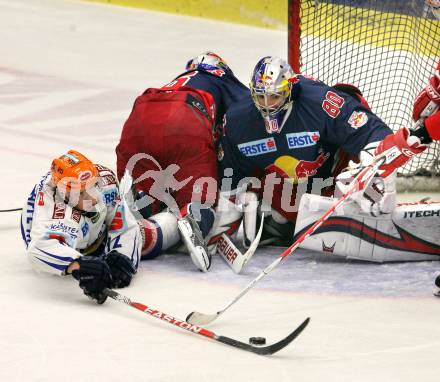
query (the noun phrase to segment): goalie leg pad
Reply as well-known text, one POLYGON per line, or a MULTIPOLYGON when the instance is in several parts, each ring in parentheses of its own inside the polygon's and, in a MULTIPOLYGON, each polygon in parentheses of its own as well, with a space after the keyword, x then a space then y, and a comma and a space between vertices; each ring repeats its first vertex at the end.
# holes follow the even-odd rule
POLYGON ((261 237, 262 225, 257 233, 255 227, 257 220, 257 210, 258 200, 257 196, 250 192, 237 195, 237 192, 221 192, 219 196, 219 201, 216 210, 216 217, 213 228, 207 238, 210 254, 218 253, 232 269, 236 273, 240 273, 245 265, 254 254, 261 237), (230 238, 236 235, 242 219, 248 213, 247 222, 248 225, 247 230, 248 234, 247 239, 253 238, 248 250, 243 255, 230 238))
POLYGON ((235 195, 233 195, 229 192, 221 192, 219 195, 218 204, 215 211, 215 219, 211 230, 208 234, 205 239, 208 244, 211 253, 215 252, 215 245, 220 238, 221 235, 224 234, 230 237, 235 237, 237 233, 243 217, 243 211, 235 202, 235 195))
MULTIPOLYGON (((303 241, 301 247, 331 255, 343 256, 349 259, 358 259, 376 262, 440 260, 440 231, 432 228, 440 225, 440 203, 410 203, 398 205, 392 214, 379 218, 363 215, 356 203, 352 202, 342 206, 312 235, 303 241)), ((317 195, 305 194, 301 200, 295 232, 296 238, 317 220, 335 203, 336 199, 323 197, 317 195)))
POLYGON ((239 201, 242 206, 243 214, 243 247, 248 248, 254 240, 256 236, 257 230, 257 217, 258 207, 259 203, 257 194, 253 192, 248 191, 239 195, 239 201))

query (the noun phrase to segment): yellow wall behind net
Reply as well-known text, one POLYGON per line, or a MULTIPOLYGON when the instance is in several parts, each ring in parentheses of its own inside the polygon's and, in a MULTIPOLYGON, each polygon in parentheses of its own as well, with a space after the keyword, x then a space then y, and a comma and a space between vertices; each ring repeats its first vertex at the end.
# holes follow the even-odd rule
POLYGON ((440 34, 440 20, 421 19, 411 16, 374 11, 332 4, 320 3, 319 18, 314 12, 314 5, 306 1, 303 6, 302 20, 303 26, 302 35, 309 35, 326 38, 328 31, 332 31, 331 39, 350 42, 362 45, 371 45, 399 50, 403 50, 428 56, 436 57, 440 56, 440 48, 436 43, 440 34), (390 19, 392 14, 394 24, 389 25, 386 21, 390 19))
MULTIPOLYGON (((339 34, 333 35, 332 39, 360 44, 369 44, 414 52, 420 53, 430 56, 440 56, 440 46, 427 46, 419 47, 417 41, 413 41, 413 35, 423 36, 433 33, 440 35, 440 22, 432 20, 418 20, 412 16, 399 15, 401 25, 397 33, 395 26, 384 25, 383 21, 387 15, 383 13, 362 10, 362 19, 357 21, 356 17, 344 18, 344 15, 352 15, 355 8, 325 3, 320 4, 321 10, 321 17, 317 20, 312 12, 308 13, 308 8, 313 9, 313 3, 304 1, 303 8, 304 25, 313 25, 313 33, 303 26, 303 35, 312 34, 316 37, 326 37, 324 32, 327 27, 338 25, 339 34), (370 23, 366 26, 364 18, 368 15, 370 23), (383 36, 388 36, 384 40, 383 36)), ((86 0, 92 2, 139 8, 205 18, 269 28, 287 30, 287 0, 86 0)))
POLYGON ((287 30, 287 0, 89 0, 87 1, 102 3, 167 12, 191 16, 207 18, 262 27, 287 30))

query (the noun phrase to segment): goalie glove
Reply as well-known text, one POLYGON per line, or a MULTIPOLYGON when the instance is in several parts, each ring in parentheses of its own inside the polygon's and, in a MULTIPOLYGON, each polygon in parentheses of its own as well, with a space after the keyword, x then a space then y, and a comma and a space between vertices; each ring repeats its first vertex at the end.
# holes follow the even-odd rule
POLYGON ((412 116, 414 121, 422 120, 428 117, 438 110, 440 106, 440 60, 435 73, 434 76, 430 78, 429 83, 419 94, 416 98, 413 109, 413 114, 412 116))
MULTIPOLYGON (((395 181, 397 169, 405 164, 414 156, 424 151, 428 146, 422 143, 419 137, 411 134, 408 128, 402 128, 395 133, 387 136, 381 141, 368 144, 359 155, 360 163, 356 164, 350 161, 349 170, 340 174, 337 178, 337 191, 345 193, 348 185, 357 173, 363 168, 370 165, 379 157, 383 157, 383 164, 379 167, 378 174, 373 180, 366 190, 353 194, 352 199, 356 201, 365 213, 369 213, 375 216, 382 214, 389 214, 395 209, 396 189, 395 181)), ((427 121, 436 115, 437 114, 428 118, 427 121)), ((436 122, 440 125, 440 121, 436 122)))
POLYGON ((420 130, 421 134, 422 143, 430 143, 431 140, 440 141, 440 111, 430 116, 424 121, 423 126, 414 132, 417 136, 420 130), (422 138, 426 137, 425 142, 422 138))
POLYGON ((418 136, 412 134, 408 128, 402 128, 395 133, 387 136, 380 142, 375 151, 375 156, 385 156, 384 162, 379 169, 379 174, 382 178, 386 178, 393 173, 400 167, 404 165, 415 155, 419 154, 425 150, 428 146, 427 144, 423 144, 418 136))
MULTIPOLYGON (((358 204, 362 212, 376 216, 383 214, 388 214, 392 212, 396 205, 396 188, 395 173, 392 173, 387 176, 376 176, 371 183, 366 189, 355 193, 349 198, 353 201, 358 204)), ((346 193, 351 182, 363 168, 372 164, 375 159, 376 151, 381 142, 374 142, 367 145, 359 154, 359 163, 349 161, 349 167, 343 172, 338 175, 336 179, 336 196, 339 197, 346 193)))

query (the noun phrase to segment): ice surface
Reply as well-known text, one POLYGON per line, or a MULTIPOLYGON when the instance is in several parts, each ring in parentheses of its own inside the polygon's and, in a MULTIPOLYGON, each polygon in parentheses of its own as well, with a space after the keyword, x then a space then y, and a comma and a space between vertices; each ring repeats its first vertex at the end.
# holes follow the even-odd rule
MULTIPOLYGON (((85 298, 73 280, 36 274, 27 262, 20 236, 17 213, 3 213, 0 217, 0 241, 3 246, 0 269, 0 381, 292 381, 437 381, 440 370, 440 301, 431 295, 434 276, 440 269, 438 262, 408 263, 379 265, 345 261, 300 251, 285 261, 211 326, 215 332, 245 341, 252 336, 265 336, 269 344, 286 335, 307 316, 312 316, 312 323, 293 344, 276 355, 264 358, 199 338, 112 301, 97 307, 85 298)), ((32 0, 0 1, 0 173, 2 177, 0 209, 20 207, 34 184, 47 169, 52 158, 72 148, 83 151, 96 161, 114 168, 114 149, 123 123, 130 111, 133 100, 145 87, 165 84, 181 71, 188 58, 208 49, 222 54, 245 83, 254 64, 262 56, 269 54, 285 56, 286 33, 116 7, 66 1, 32 0)), ((279 249, 259 249, 242 276, 236 276, 219 257, 214 260, 211 273, 203 274, 195 270, 187 256, 171 254, 143 263, 132 285, 121 293, 183 319, 192 309, 210 313, 221 308, 280 253, 279 249)))

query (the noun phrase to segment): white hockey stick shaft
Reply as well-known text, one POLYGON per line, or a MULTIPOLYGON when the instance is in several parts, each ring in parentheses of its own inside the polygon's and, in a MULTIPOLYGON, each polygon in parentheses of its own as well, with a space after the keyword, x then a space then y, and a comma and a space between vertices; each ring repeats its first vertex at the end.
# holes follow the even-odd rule
POLYGON ((382 162, 381 160, 377 160, 373 164, 362 169, 350 184, 348 189, 344 195, 319 219, 306 231, 272 263, 267 267, 253 280, 235 297, 222 309, 215 314, 205 314, 197 312, 190 313, 187 318, 187 322, 194 324, 206 324, 212 322, 234 304, 262 279, 265 276, 269 273, 284 259, 294 252, 303 241, 317 230, 329 217, 340 206, 354 193, 364 189, 368 186, 375 175, 382 162))

